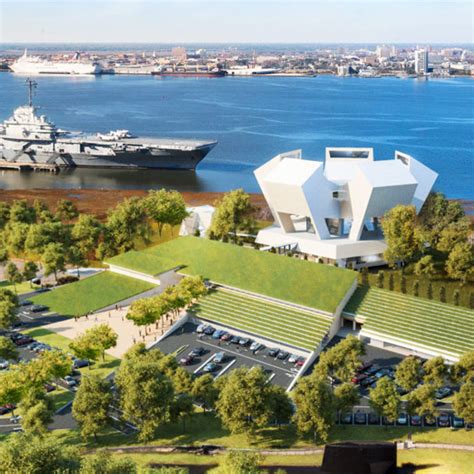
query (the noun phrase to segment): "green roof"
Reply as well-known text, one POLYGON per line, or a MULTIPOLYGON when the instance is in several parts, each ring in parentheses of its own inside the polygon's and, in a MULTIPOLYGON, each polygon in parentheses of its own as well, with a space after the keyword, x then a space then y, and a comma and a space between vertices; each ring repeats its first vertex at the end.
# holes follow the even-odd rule
POLYGON ((156 274, 163 270, 182 266, 181 272, 187 274, 198 274, 214 282, 282 300, 333 313, 349 290, 356 277, 353 271, 273 254, 252 249, 202 238, 188 236, 178 238, 160 245, 146 249, 140 252, 132 252, 109 259, 107 263, 121 266, 149 274, 156 274), (137 257, 136 253, 140 253, 147 258, 137 257))
POLYGON ((474 350, 474 311, 464 308, 404 294, 376 288, 358 288, 346 307, 344 311, 365 317, 366 321, 363 325, 363 331, 379 334, 395 341, 405 342, 450 355, 458 356, 465 352, 474 350))
POLYGON ((327 333, 333 321, 332 317, 301 310, 295 307, 281 305, 257 298, 226 290, 211 291, 208 296, 201 298, 192 310, 199 317, 270 339, 279 342, 285 343, 296 347, 313 351, 327 333))

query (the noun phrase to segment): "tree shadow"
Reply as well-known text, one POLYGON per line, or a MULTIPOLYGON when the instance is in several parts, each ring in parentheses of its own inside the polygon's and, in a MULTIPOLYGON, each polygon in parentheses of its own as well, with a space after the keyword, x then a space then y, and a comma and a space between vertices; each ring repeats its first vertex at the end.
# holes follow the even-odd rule
POLYGON ((397 473, 400 474, 410 474, 425 470, 434 468, 439 467, 439 464, 418 464, 416 465, 412 463, 404 463, 401 467, 397 469, 397 473))

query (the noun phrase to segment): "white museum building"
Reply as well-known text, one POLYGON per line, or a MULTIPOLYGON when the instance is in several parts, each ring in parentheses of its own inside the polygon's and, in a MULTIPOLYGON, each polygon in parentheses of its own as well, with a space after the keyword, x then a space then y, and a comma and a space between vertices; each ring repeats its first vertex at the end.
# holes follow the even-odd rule
POLYGON ((260 230, 256 242, 267 248, 292 250, 344 266, 350 262, 356 267, 364 265, 379 265, 383 263, 383 253, 386 248, 379 219, 389 210, 399 204, 406 205, 413 204, 419 212, 438 176, 435 172, 407 154, 396 151, 394 159, 374 161, 373 148, 326 148, 324 162, 303 159, 301 149, 278 155, 257 169, 254 173, 275 220, 274 225, 260 230))

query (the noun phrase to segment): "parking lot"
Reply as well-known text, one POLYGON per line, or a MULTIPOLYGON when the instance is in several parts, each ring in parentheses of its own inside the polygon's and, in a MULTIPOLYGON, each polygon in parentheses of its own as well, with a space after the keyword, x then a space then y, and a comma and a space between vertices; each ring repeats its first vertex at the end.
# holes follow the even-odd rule
MULTIPOLYGON (((188 365, 183 365, 191 374, 202 375, 205 371, 206 365, 213 362, 217 353, 223 352, 225 357, 222 362, 217 363, 211 373, 215 377, 220 377, 235 368, 261 366, 266 372, 270 381, 287 389, 300 370, 294 363, 290 363, 288 355, 284 360, 268 354, 269 349, 279 347, 274 344, 269 344, 255 351, 250 350, 250 342, 244 346, 234 343, 214 338, 210 335, 200 334, 196 332, 201 320, 186 323, 180 328, 152 347, 159 349, 166 354, 175 354, 178 361, 187 356, 193 349, 202 348, 204 353, 194 358, 188 365)), ((229 328, 228 332, 233 333, 229 328)))

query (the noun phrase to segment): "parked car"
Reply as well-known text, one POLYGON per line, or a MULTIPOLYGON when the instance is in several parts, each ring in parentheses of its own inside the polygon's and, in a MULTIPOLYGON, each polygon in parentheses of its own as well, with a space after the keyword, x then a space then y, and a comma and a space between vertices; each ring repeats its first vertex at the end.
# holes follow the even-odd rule
POLYGON ((180 359, 179 363, 182 365, 191 365, 194 360, 194 356, 190 355, 185 356, 180 359))
POLYGON ((64 383, 69 387, 74 387, 77 385, 77 381, 72 376, 68 375, 63 378, 64 383))
POLYGON ((5 404, 0 406, 0 415, 6 414, 12 411, 16 408, 16 405, 12 404, 5 404))
POLYGON ((450 427, 451 423, 450 420, 450 416, 447 414, 441 414, 438 418, 438 426, 441 427, 450 427))
POLYGON ((212 338, 213 339, 217 340, 219 339, 227 332, 223 330, 217 330, 213 333, 212 338))
POLYGON ((200 334, 204 332, 204 330, 207 326, 206 324, 202 323, 203 324, 199 324, 196 330, 196 333, 200 334))
POLYGON ((436 399, 442 399, 447 397, 452 394, 452 389, 449 387, 446 386, 436 390, 435 395, 436 399))
POLYGON ((20 346, 24 346, 32 342, 33 340, 31 337, 27 336, 21 336, 23 337, 14 340, 15 345, 20 346))
POLYGON ((215 332, 215 328, 211 326, 207 326, 204 330, 204 334, 207 335, 211 335, 215 332))
POLYGON ((239 337, 241 336, 232 336, 231 340, 230 338, 230 343, 233 344, 239 344, 241 338, 239 337))
POLYGON ((51 291, 51 288, 43 287, 38 289, 37 288, 36 293, 43 293, 51 291))
POLYGON ((255 352, 263 348, 263 345, 260 343, 256 341, 254 341, 250 346, 250 350, 253 352, 255 352))
POLYGON ((239 340, 239 345, 243 347, 248 346, 250 344, 251 340, 250 338, 244 337, 239 340))
POLYGON ((214 362, 217 363, 223 363, 225 361, 226 357, 226 356, 225 352, 217 352, 214 358, 214 362))
POLYGON ((21 307, 24 307, 32 305, 34 303, 30 300, 24 300, 19 303, 20 308, 21 307))
POLYGON ((354 414, 354 423, 360 425, 365 425, 367 422, 367 417, 366 413, 358 412, 354 414))
POLYGON ((383 368, 379 370, 374 374, 377 379, 379 379, 385 376, 390 377, 392 377, 394 372, 392 368, 383 368))
POLYGON ((73 361, 73 368, 77 369, 89 366, 90 365, 90 361, 86 359, 77 359, 73 361))
POLYGON ((193 357, 198 357, 204 354, 205 353, 205 349, 202 347, 195 347, 197 348, 193 348, 189 355, 193 357))
POLYGON ((360 384, 363 387, 367 387, 371 385, 378 380, 376 378, 375 376, 369 376, 361 381, 360 384))
POLYGON ((277 356, 277 359, 281 360, 285 360, 288 356, 290 354, 286 351, 280 350, 277 356))
POLYGON ((288 358, 288 362, 294 364, 298 360, 299 356, 295 354, 290 354, 288 358))
POLYGON ((394 420, 391 420, 384 416, 383 418, 382 416, 382 424, 386 426, 390 426, 394 425, 394 420))
POLYGON ((373 365, 372 363, 366 362, 365 362, 357 369, 357 373, 360 373, 368 371, 373 365))
POLYGON ((221 336, 221 341, 227 341, 231 340, 234 336, 231 334, 226 332, 226 333, 221 336))
POLYGON ((22 418, 20 415, 15 415, 10 418, 10 423, 15 424, 21 423, 20 422, 22 418))
POLYGON ((422 419, 421 417, 417 415, 412 415, 410 419, 410 425, 413 426, 421 426, 422 424, 422 419))
POLYGON ((44 383, 44 387, 47 393, 49 393, 56 390, 56 386, 51 384, 46 383, 45 385, 44 383))
POLYGON ((403 426, 408 425, 408 415, 405 413, 400 413, 398 417, 397 416, 396 424, 399 425, 403 426))
POLYGON ((381 367, 380 366, 375 364, 376 365, 373 365, 365 371, 369 376, 371 376, 373 375, 381 369, 381 367))
POLYGON ((368 415, 368 424, 373 425, 380 425, 380 418, 376 413, 370 412, 368 415))
POLYGON ((296 367, 301 367, 305 364, 306 360, 304 357, 299 357, 296 362, 296 364, 295 362, 296 367))
POLYGON ((453 416, 452 420, 452 424, 453 428, 463 428, 464 426, 464 419, 456 416, 453 416))
POLYGON ((279 351, 279 349, 277 348, 270 348, 267 353, 269 357, 276 357, 278 355, 279 351))
POLYGON ((360 384, 363 380, 367 378, 369 376, 366 374, 357 374, 356 376, 352 377, 351 382, 354 384, 360 384))
POLYGON ((0 370, 4 370, 8 368, 9 367, 9 363, 8 361, 4 359, 0 359, 0 370))
POLYGON ((352 413, 348 413, 341 415, 341 424, 352 424, 353 417, 352 413))
POLYGON ((36 313, 44 311, 48 309, 48 307, 44 305, 32 305, 29 309, 30 312, 35 313, 36 313))
POLYGON ((206 364, 203 369, 203 372, 207 373, 211 373, 217 370, 218 367, 217 364, 213 362, 210 362, 206 364))

